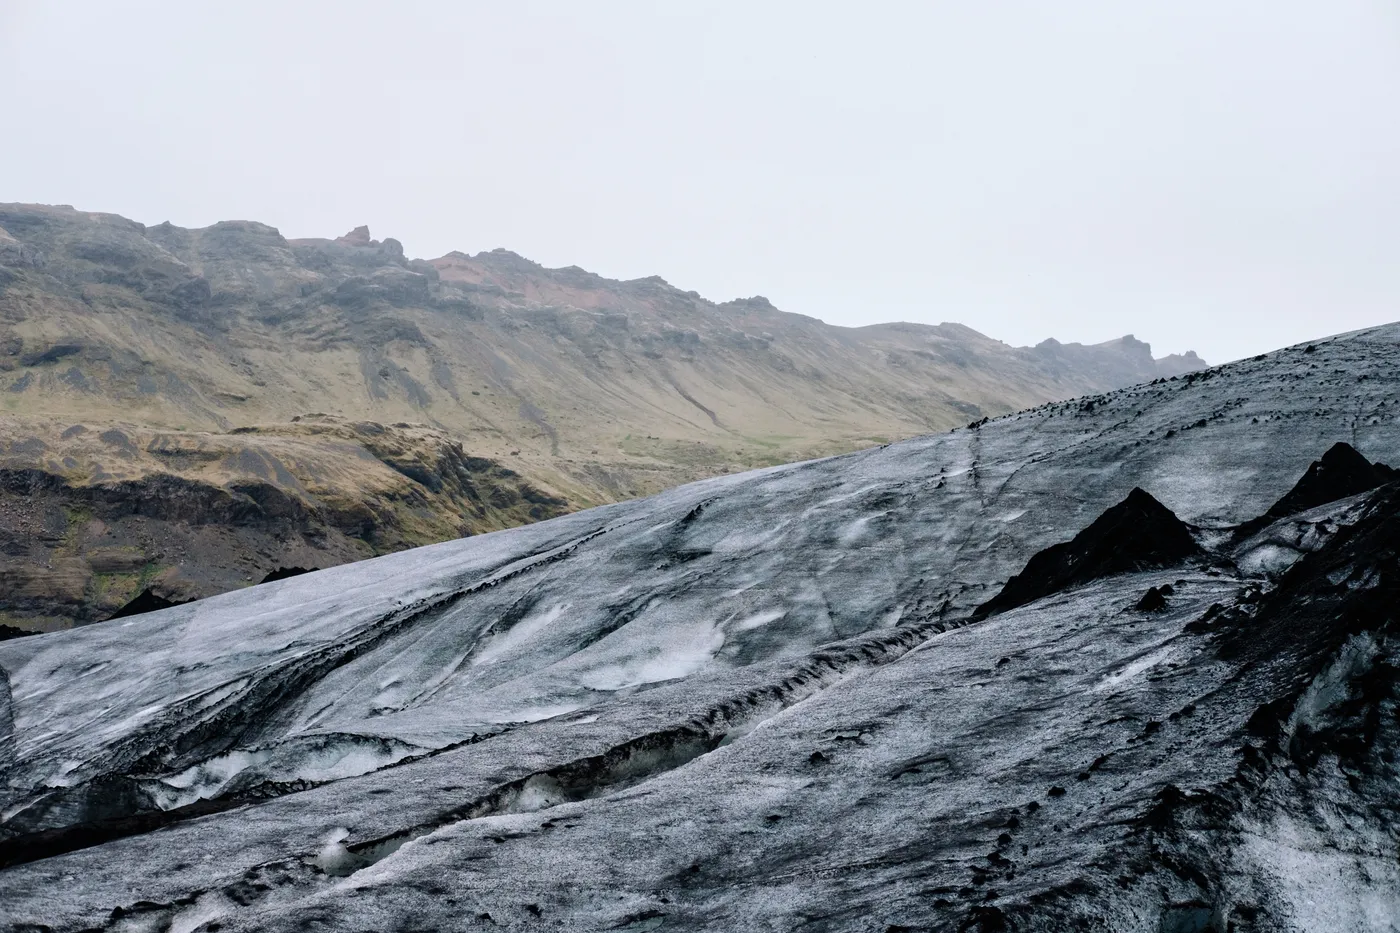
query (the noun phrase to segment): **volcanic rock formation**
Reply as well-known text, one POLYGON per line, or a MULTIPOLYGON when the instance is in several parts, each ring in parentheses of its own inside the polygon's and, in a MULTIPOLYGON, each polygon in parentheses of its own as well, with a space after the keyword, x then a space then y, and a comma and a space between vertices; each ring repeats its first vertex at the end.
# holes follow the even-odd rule
MULTIPOLYGON (((1139 488, 1134 488, 1124 501, 1107 510, 1071 541, 1051 547, 1034 555, 1023 571, 1010 579, 997 596, 978 607, 973 614, 977 618, 1018 607, 1075 586, 1111 575, 1180 565, 1201 551, 1188 527, 1152 496, 1139 488)), ((1147 608, 1156 607, 1153 599, 1147 608)))
POLYGON ((1330 502, 1370 490, 1400 477, 1400 473, 1382 463, 1371 463, 1348 443, 1339 441, 1326 451, 1320 460, 1313 462, 1304 475, 1293 488, 1261 516, 1241 526, 1237 534, 1244 537, 1278 519, 1330 502))

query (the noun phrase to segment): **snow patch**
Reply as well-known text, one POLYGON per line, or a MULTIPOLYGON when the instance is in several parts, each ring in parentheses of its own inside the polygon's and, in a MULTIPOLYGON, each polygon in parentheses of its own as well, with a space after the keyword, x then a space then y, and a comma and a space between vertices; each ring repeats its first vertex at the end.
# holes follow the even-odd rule
POLYGON ((1173 654, 1172 646, 1164 646, 1138 658, 1132 660, 1121 669, 1110 674, 1102 679, 1092 688, 1092 692, 1100 692, 1113 689, 1153 668, 1167 660, 1173 654))
POLYGON ((679 645, 671 650, 658 649, 649 655, 625 657, 598 666, 580 676, 580 683, 592 689, 602 691, 615 691, 637 686, 681 679, 701 670, 714 658, 724 643, 724 634, 717 627, 711 629, 708 637, 679 645))
POLYGON ((500 659, 502 655, 522 646, 537 634, 558 620, 567 607, 567 603, 559 603, 542 612, 525 618, 507 630, 491 638, 487 643, 473 658, 471 662, 474 666, 493 663, 500 659))
POLYGON ((734 632, 744 632, 763 626, 782 618, 787 614, 786 610, 772 610, 750 615, 733 624, 732 628, 734 632))
POLYGON ((349 836, 349 830, 343 827, 333 829, 312 863, 324 873, 333 877, 346 877, 365 864, 365 860, 351 852, 345 845, 345 841, 349 836))
POLYGON ((243 787, 263 780, 281 783, 302 782, 316 784, 362 775, 397 763, 425 750, 414 745, 377 738, 345 735, 300 737, 275 746, 234 751, 215 757, 163 778, 153 788, 160 807, 166 810, 223 794, 236 779, 243 787))
POLYGON ((1301 553, 1295 549, 1272 543, 1268 543, 1252 549, 1240 557, 1238 562, 1241 570, 1247 574, 1277 576, 1285 571, 1300 559, 1301 553))

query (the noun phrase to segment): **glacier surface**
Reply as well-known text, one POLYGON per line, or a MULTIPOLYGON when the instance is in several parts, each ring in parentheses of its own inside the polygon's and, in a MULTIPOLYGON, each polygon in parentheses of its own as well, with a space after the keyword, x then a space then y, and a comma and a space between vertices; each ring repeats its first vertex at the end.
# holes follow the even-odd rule
POLYGON ((1387 485, 1253 525, 1338 441, 1373 461, 1400 462, 1400 324, 862 452, 696 483, 649 498, 287 579, 158 612, 0 645, 0 923, 13 930, 1111 930, 1115 931, 1390 930, 1400 928, 1400 794, 1394 621, 1380 608, 1397 574, 1387 543, 1395 496, 1387 485), (1082 580, 1007 611, 974 617, 1037 553, 1071 540, 1140 488, 1183 522, 1201 551, 1190 558, 1082 580))

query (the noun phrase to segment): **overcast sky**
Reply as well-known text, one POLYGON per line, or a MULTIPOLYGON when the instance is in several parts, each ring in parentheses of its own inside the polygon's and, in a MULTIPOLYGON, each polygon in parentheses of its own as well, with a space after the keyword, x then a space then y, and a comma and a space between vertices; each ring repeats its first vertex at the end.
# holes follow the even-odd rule
POLYGON ((503 246, 550 266, 574 264, 621 279, 655 274, 717 300, 763 293, 781 307, 847 326, 893 320, 962 322, 1006 342, 1099 341, 1132 332, 1161 354, 1194 348, 1214 362, 1400 317, 1400 5, 1391 0, 1144 0, 908 3, 706 2, 167 3, 0 0, 0 200, 60 203, 193 227, 233 218, 270 222, 288 236, 336 236, 361 223, 423 257, 503 246))

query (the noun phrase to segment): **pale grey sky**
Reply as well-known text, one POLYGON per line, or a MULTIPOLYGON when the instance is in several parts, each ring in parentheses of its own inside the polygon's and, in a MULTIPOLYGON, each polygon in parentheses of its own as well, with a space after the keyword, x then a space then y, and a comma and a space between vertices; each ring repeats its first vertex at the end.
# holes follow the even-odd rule
POLYGON ((194 227, 233 218, 264 220, 291 236, 336 236, 363 222, 420 257, 504 246, 550 266, 576 264, 611 277, 659 276, 717 300, 763 293, 781 307, 845 325, 894 320, 959 321, 1008 342, 1097 341, 1132 332, 1162 353, 1193 349, 1218 362, 1317 336, 1400 318, 1400 9, 1394 0, 1074 0, 875 3, 764 2, 443 2, 227 3, 0 0, 0 83, 6 100, 0 149, 0 199, 57 203, 194 227))

